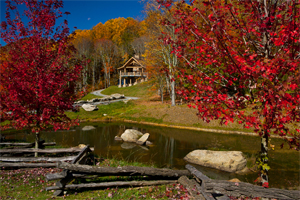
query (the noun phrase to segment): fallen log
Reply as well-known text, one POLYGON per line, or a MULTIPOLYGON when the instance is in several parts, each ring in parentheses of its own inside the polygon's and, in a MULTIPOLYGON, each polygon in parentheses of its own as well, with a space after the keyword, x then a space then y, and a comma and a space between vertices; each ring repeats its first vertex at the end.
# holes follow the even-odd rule
POLYGON ((0 162, 0 168, 3 167, 21 168, 38 168, 42 167, 45 168, 52 167, 56 167, 56 163, 8 163, 0 162))
POLYGON ((137 167, 133 166, 117 167, 118 168, 112 167, 102 167, 83 165, 78 165, 61 162, 57 162, 57 167, 61 169, 65 169, 69 170, 73 172, 85 173, 90 174, 102 176, 144 176, 144 175, 148 176, 163 177, 170 178, 174 178, 178 179, 181 176, 190 176, 190 173, 186 170, 179 170, 163 169, 148 167, 137 167))
POLYGON ((186 177, 187 176, 183 176, 178 179, 178 182, 185 187, 191 196, 192 198, 190 199, 193 199, 206 200, 204 196, 199 192, 198 191, 196 186, 199 185, 194 179, 191 179, 191 180, 186 177))
POLYGON ((240 197, 240 196, 249 197, 271 198, 278 199, 300 199, 300 190, 286 190, 274 188, 266 188, 259 186, 253 185, 249 183, 239 182, 231 182, 224 180, 214 180, 209 178, 203 174, 194 167, 188 164, 186 167, 196 178, 197 181, 201 184, 201 188, 207 193, 220 194, 225 194, 229 196, 240 197))
MULTIPOLYGON (((93 183, 74 184, 66 185, 65 188, 70 189, 89 188, 97 188, 106 187, 104 188, 111 187, 124 187, 143 186, 161 185, 166 184, 173 184, 177 182, 177 180, 162 180, 158 181, 133 181, 127 182, 121 181, 111 182, 93 183)), ((61 187, 57 186, 51 186, 53 187, 48 187, 47 186, 46 191, 53 190, 57 190, 62 189, 61 187)))
POLYGON ((242 196, 255 198, 256 197, 264 198, 279 199, 300 199, 300 191, 298 190, 286 190, 274 188, 265 188, 261 186, 251 185, 253 184, 241 182, 236 183, 223 180, 208 180, 210 181, 205 181, 205 183, 206 187, 205 192, 226 194, 229 196, 239 197, 242 196))
MULTIPOLYGON (((82 149, 78 147, 72 147, 70 148, 62 148, 54 149, 56 148, 50 149, 32 149, 34 148, 30 149, 0 149, 0 153, 32 153, 36 152, 41 153, 73 153, 80 152, 82 149)), ((91 148, 89 148, 93 151, 95 149, 91 148)))
POLYGON ((36 162, 45 161, 50 162, 65 161, 69 161, 73 160, 76 156, 68 156, 66 157, 0 157, 0 161, 5 162, 36 162))

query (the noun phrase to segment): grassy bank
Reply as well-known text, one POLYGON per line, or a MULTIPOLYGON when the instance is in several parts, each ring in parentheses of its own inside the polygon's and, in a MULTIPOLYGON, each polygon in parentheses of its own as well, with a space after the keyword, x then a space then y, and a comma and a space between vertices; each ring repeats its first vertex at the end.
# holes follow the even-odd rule
MULTIPOLYGON (((55 181, 47 181, 45 178, 46 174, 60 172, 61 170, 56 168, 52 169, 52 168, 45 169, 41 168, 36 168, 32 169, 4 170, 0 170, 0 199, 179 199, 188 197, 187 191, 179 184, 166 185, 143 187, 108 188, 88 190, 84 189, 72 190, 68 190, 66 194, 62 197, 52 197, 53 191, 45 191, 45 188, 51 186, 55 185, 55 181)), ((105 167, 109 166, 114 167, 131 165, 132 166, 146 166, 139 163, 129 163, 129 162, 111 159, 101 159, 96 165, 105 167)), ((112 176, 108 177, 102 177, 97 179, 96 181, 109 181, 128 180, 123 177, 115 177, 112 176)), ((80 180, 85 182, 89 182, 89 180, 80 180)), ((75 184, 81 182, 76 180, 75 184)))
MULTIPOLYGON (((171 106, 169 97, 165 95, 165 101, 163 104, 160 100, 160 96, 156 95, 155 91, 153 91, 151 82, 147 82, 130 87, 120 88, 116 86, 112 86, 102 91, 102 94, 109 95, 115 93, 119 93, 128 96, 139 97, 139 100, 132 100, 126 103, 122 101, 105 105, 98 105, 99 111, 88 112, 80 108, 80 111, 76 113, 72 112, 65 112, 69 117, 73 119, 77 118, 83 121, 103 121, 116 120, 114 121, 123 120, 129 120, 142 123, 154 123, 162 125, 167 125, 199 128, 208 129, 233 131, 252 132, 254 131, 250 129, 244 129, 239 123, 229 123, 227 126, 221 125, 219 120, 212 120, 209 124, 199 119, 196 114, 197 113, 196 109, 190 108, 185 104, 181 105, 171 106)), ((92 94, 88 94, 81 100, 88 100, 98 97, 92 94)))
POLYGON ((111 86, 108 88, 102 91, 102 94, 109 95, 116 93, 124 94, 126 96, 137 97, 145 99, 152 97, 155 93, 155 92, 152 88, 153 82, 149 81, 150 82, 146 82, 142 83, 129 87, 118 88, 118 86, 111 86))
MULTIPOLYGON (((128 96, 139 97, 139 100, 132 100, 127 103, 121 102, 114 103, 107 105, 98 105, 99 111, 87 112, 82 109, 82 107, 78 113, 67 112, 67 115, 71 118, 77 118, 83 121, 110 121, 112 120, 117 121, 128 120, 141 123, 154 123, 163 126, 176 126, 193 128, 206 130, 210 128, 211 132, 216 130, 220 132, 225 131, 235 131, 249 133, 254 133, 254 128, 246 129, 237 122, 230 122, 226 125, 221 125, 219 120, 211 120, 210 123, 207 123, 197 117, 197 110, 193 108, 189 108, 187 104, 172 106, 168 95, 166 95, 164 103, 161 102, 160 97, 152 87, 153 83, 151 82, 145 82, 131 87, 119 88, 116 86, 112 86, 102 91, 102 94, 109 95, 115 93, 119 93, 128 96)), ((86 100, 95 98, 97 96, 89 94, 82 99, 86 100)), ((291 130, 295 130, 295 127, 291 126, 291 130)), ((179 99, 176 100, 180 103, 179 99)))

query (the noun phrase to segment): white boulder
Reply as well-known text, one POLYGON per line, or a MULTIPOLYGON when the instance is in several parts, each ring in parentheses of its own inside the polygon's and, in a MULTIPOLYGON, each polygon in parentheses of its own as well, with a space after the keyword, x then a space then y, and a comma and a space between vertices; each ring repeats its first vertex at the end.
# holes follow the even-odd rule
POLYGON ((135 142, 142 136, 144 136, 142 135, 144 134, 139 131, 132 129, 128 129, 121 135, 121 139, 122 137, 123 141, 128 142, 135 142))
POLYGON ((145 133, 142 137, 140 137, 136 143, 139 145, 141 145, 145 144, 150 135, 149 133, 145 133))
POLYGON ((246 167, 247 161, 242 154, 242 152, 238 151, 220 151, 200 150, 194 150, 184 157, 184 160, 188 161, 188 162, 196 164, 207 167, 215 168, 223 171, 230 172, 238 172, 244 170, 246 167))
POLYGON ((83 104, 82 107, 85 111, 94 111, 98 110, 98 107, 96 105, 88 104, 83 104))

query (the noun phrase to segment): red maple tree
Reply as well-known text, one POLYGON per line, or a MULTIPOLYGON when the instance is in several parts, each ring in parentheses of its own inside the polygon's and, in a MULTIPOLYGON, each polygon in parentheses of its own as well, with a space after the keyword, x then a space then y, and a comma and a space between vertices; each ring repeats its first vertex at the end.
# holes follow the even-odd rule
POLYGON ((36 133, 36 148, 38 148, 39 132, 49 126, 53 126, 55 130, 69 127, 73 122, 63 113, 67 110, 71 109, 73 103, 76 98, 74 91, 75 84, 80 74, 81 68, 81 64, 73 57, 75 49, 71 46, 68 25, 65 19, 61 25, 56 26, 56 21, 64 15, 60 10, 63 6, 63 2, 59 0, 35 1, 37 0, 14 0, 12 1, 6 1, 6 21, 1 22, 1 37, 6 44, 2 49, 8 55, 6 59, 1 59, 1 76, 0 113, 1 121, 8 120, 10 123, 2 128, 12 127, 18 129, 29 128, 36 133), (21 4, 27 8, 21 15, 17 9, 21 4), (11 17, 14 13, 14 19, 11 17))
MULTIPOLYGON (((208 122, 215 119, 220 119, 222 125, 236 120, 246 128, 252 127, 261 137, 261 157, 260 161, 261 171, 261 181, 263 186, 268 187, 268 139, 271 133, 276 134, 286 139, 291 148, 299 150, 300 130, 299 126, 300 116, 300 4, 298 0, 283 1, 277 0, 245 1, 210 0, 206 1, 193 1, 189 6, 183 2, 173 4, 175 23, 163 22, 166 26, 174 26, 178 41, 173 41, 166 34, 165 42, 172 43, 174 51, 187 65, 178 71, 178 77, 183 86, 178 90, 178 94, 182 95, 191 102, 189 106, 197 107, 199 117, 208 122)), ((173 0, 157 0, 163 5, 170 8, 173 0)))

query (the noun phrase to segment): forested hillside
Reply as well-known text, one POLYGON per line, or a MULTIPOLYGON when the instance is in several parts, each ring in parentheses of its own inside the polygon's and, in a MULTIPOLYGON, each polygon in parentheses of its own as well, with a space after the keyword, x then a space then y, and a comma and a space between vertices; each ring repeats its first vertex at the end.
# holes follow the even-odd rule
POLYGON ((170 12, 166 10, 159 9, 158 5, 155 0, 145 2, 145 8, 146 18, 142 21, 131 18, 121 18, 111 19, 104 23, 99 23, 90 30, 76 30, 74 39, 72 41, 77 51, 76 57, 84 62, 81 76, 81 80, 77 85, 78 91, 82 91, 86 93, 96 89, 101 89, 106 88, 112 85, 117 85, 118 79, 118 73, 116 69, 124 64, 131 56, 138 56, 141 61, 149 73, 149 78, 154 80, 154 89, 159 90, 161 95, 161 99, 163 102, 163 94, 169 93, 172 100, 172 104, 175 105, 175 81, 169 81, 175 78, 171 68, 178 66, 177 57, 171 53, 171 46, 165 43, 161 40, 162 36, 162 32, 173 32, 168 27, 161 24, 162 17, 171 17, 170 12))

